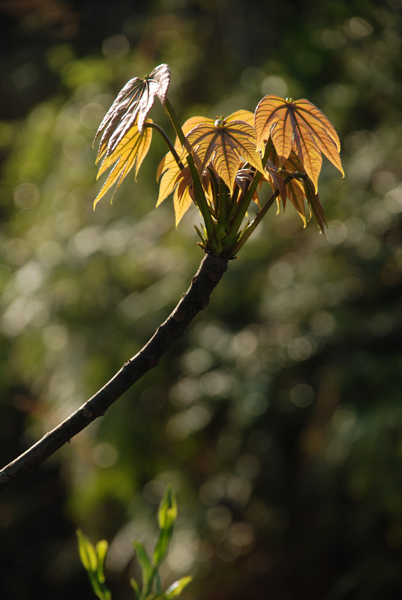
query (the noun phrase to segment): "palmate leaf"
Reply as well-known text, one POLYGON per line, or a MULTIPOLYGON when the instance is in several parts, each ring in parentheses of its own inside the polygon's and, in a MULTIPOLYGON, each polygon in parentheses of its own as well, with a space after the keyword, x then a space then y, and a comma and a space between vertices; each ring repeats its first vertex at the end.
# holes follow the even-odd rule
MULTIPOLYGON (((158 199, 156 206, 158 206, 174 191, 173 201, 175 214, 175 225, 177 227, 185 213, 195 201, 195 197, 193 187, 193 181, 190 170, 188 166, 183 169, 180 169, 170 153, 161 161, 160 166, 163 162, 163 166, 168 168, 162 175, 160 183, 158 199)), ((205 179, 202 176, 201 181, 205 179)), ((158 172, 160 175, 160 168, 158 172)))
POLYGON ((142 132, 148 114, 153 105, 156 95, 164 107, 170 82, 171 73, 167 64, 160 64, 151 73, 143 78, 136 77, 130 80, 121 90, 99 126, 95 136, 94 143, 101 135, 97 160, 105 154, 110 155, 133 125, 137 123, 138 131, 142 132))
MULTIPOLYGON (((97 179, 109 168, 114 165, 107 179, 103 185, 94 202, 94 207, 110 188, 117 182, 115 190, 113 194, 112 199, 121 183, 131 169, 134 168, 135 179, 139 169, 149 149, 152 138, 152 127, 146 127, 140 132, 136 123, 122 137, 112 153, 104 157, 98 172, 97 179)), ((146 121, 152 123, 151 118, 146 121)))
POLYGON ((286 207, 286 199, 289 200, 302 219, 305 227, 312 214, 313 214, 318 225, 322 232, 327 224, 322 206, 319 200, 318 194, 312 181, 308 176, 303 166, 295 152, 291 151, 290 155, 283 164, 282 168, 277 168, 280 160, 274 148, 273 148, 269 156, 267 163, 268 178, 273 177, 270 181, 272 188, 280 191, 280 197, 277 198, 278 212, 280 207, 280 200, 282 200, 284 208, 286 207), (288 180, 286 184, 284 180, 288 180))
POLYGON ((214 120, 205 118, 187 134, 186 138, 194 153, 198 158, 200 163, 198 169, 201 174, 210 165, 212 166, 228 187, 231 192, 234 188, 236 175, 239 167, 239 162, 247 162, 262 173, 263 169, 260 156, 256 149, 255 134, 251 123, 251 117, 249 111, 238 111, 226 118, 214 120))
POLYGON ((322 164, 322 154, 324 154, 344 176, 344 173, 339 155, 340 145, 338 136, 334 128, 328 119, 317 107, 307 100, 303 99, 295 101, 291 99, 285 99, 272 95, 268 95, 263 98, 258 105, 255 112, 255 125, 257 148, 261 147, 263 142, 271 138, 279 159, 279 166, 282 166, 293 150, 299 159, 317 191, 318 178, 322 164))

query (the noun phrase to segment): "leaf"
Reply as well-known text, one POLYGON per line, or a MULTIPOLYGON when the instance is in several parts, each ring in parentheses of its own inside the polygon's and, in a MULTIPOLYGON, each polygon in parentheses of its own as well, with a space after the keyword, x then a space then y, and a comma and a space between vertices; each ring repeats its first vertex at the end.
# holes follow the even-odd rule
POLYGON ((89 572, 95 573, 97 570, 97 555, 95 549, 93 545, 87 536, 79 529, 78 529, 76 533, 78 541, 80 559, 85 569, 89 572))
POLYGON ((274 191, 278 191, 283 203, 285 209, 286 203, 286 199, 287 195, 286 190, 286 186, 282 172, 280 171, 274 163, 269 160, 268 159, 266 167, 266 176, 271 186, 274 191))
POLYGON ((312 211, 316 221, 321 231, 325 234, 324 226, 327 225, 324 212, 318 196, 311 181, 307 177, 303 182, 306 197, 309 205, 312 211))
POLYGON ((193 116, 188 119, 182 126, 182 130, 185 136, 193 129, 198 125, 206 122, 207 121, 213 122, 213 120, 202 116, 193 116))
POLYGON ((258 105, 255 112, 255 126, 257 147, 260 148, 265 140, 271 138, 279 159, 279 166, 282 166, 293 150, 303 165, 306 172, 314 184, 315 190, 317 190, 318 177, 321 169, 322 161, 321 153, 325 155, 344 176, 344 172, 339 158, 340 144, 338 136, 334 128, 328 119, 317 107, 307 100, 303 99, 295 101, 291 99, 285 99, 272 95, 268 95, 263 98, 258 105))
POLYGON ((290 201, 299 215, 302 219, 305 228, 307 221, 306 211, 305 196, 304 189, 302 184, 299 180, 295 178, 290 181, 286 186, 287 190, 287 196, 290 201))
POLYGON ((160 64, 151 73, 143 78, 134 77, 121 90, 99 126, 94 139, 94 143, 100 135, 101 137, 98 154, 98 160, 103 154, 110 155, 136 121, 140 133, 142 132, 148 114, 154 103, 155 95, 159 98, 163 106, 165 105, 171 74, 168 65, 160 64))
POLYGON ((104 573, 104 563, 108 546, 108 544, 105 540, 99 541, 95 548, 89 539, 81 530, 76 530, 79 548, 79 553, 81 561, 88 574, 93 590, 100 600, 111 600, 111 594, 104 584, 105 580, 104 573))
POLYGON ((105 540, 101 540, 96 544, 95 549, 97 557, 97 578, 100 583, 104 583, 105 581, 104 569, 106 557, 108 549, 108 542, 105 540))
POLYGON ((130 584, 134 591, 137 597, 137 600, 139 600, 141 595, 141 592, 138 584, 133 578, 131 579, 130 580, 130 584))
MULTIPOLYGON (((175 225, 177 227, 182 218, 193 203, 196 203, 192 176, 188 165, 182 169, 178 166, 172 154, 169 152, 162 160, 158 166, 157 175, 157 180, 161 176, 158 198, 156 206, 158 206, 174 191, 173 201, 175 213, 175 225)), ((201 181, 207 198, 210 192, 210 178, 207 170, 201 176, 201 181)))
POLYGON ((177 226, 182 218, 194 201, 193 181, 189 167, 187 167, 181 171, 180 171, 176 179, 177 185, 173 199, 175 215, 175 225, 177 226))
MULTIPOLYGON (((285 162, 282 169, 277 169, 277 184, 281 179, 284 185, 286 179, 293 175, 292 179, 286 184, 285 194, 301 217, 305 226, 310 217, 312 212, 320 229, 324 234, 324 226, 327 225, 323 209, 313 183, 306 173, 301 162, 295 153, 291 151, 290 155, 285 162), (306 214, 306 200, 310 209, 309 214, 306 214)), ((272 176, 276 165, 279 161, 278 156, 273 148, 266 166, 272 176)), ((281 191, 281 197, 285 209, 285 200, 281 191)), ((279 200, 278 202, 278 211, 279 209, 279 200)))
POLYGON ((174 524, 176 520, 177 516, 177 504, 174 492, 170 486, 168 486, 160 503, 158 511, 158 521, 160 529, 164 529, 171 528, 174 524))
MULTIPOLYGON (((108 177, 94 201, 94 208, 99 201, 113 185, 117 182, 115 190, 112 197, 112 201, 117 190, 123 180, 132 168, 134 168, 134 175, 136 180, 138 171, 149 149, 152 138, 152 127, 145 127, 141 133, 139 130, 137 124, 134 124, 126 133, 112 153, 104 157, 97 175, 97 178, 114 164, 114 165, 108 177)), ((152 123, 151 118, 147 122, 152 123)))
MULTIPOLYGON (((245 194, 247 190, 255 175, 255 172, 250 169, 239 169, 236 175, 236 180, 235 178, 236 183, 239 187, 243 194, 245 194)), ((259 197, 257 190, 253 193, 253 199, 260 209, 261 207, 259 197)))
POLYGON ((245 121, 238 118, 245 115, 249 121, 248 111, 239 111, 224 119, 218 119, 214 121, 206 118, 192 129, 185 137, 191 146, 200 163, 198 169, 201 173, 211 164, 232 192, 233 190, 236 176, 239 166, 242 162, 247 162, 259 171, 263 172, 261 159, 256 149, 255 136, 253 127, 245 121))
POLYGON ((160 503, 158 511, 158 521, 160 532, 153 554, 153 561, 156 567, 160 564, 167 550, 168 546, 173 534, 173 529, 177 516, 177 505, 174 493, 171 487, 168 486, 160 503))
POLYGON ((153 554, 153 561, 155 566, 159 566, 163 559, 166 553, 171 537, 171 532, 167 529, 163 529, 160 533, 153 554))
POLYGON ((153 577, 153 568, 150 560, 147 553, 146 549, 140 541, 134 541, 133 544, 137 557, 142 569, 143 579, 143 589, 149 590, 151 586, 153 577))
POLYGON ((276 166, 280 163, 280 160, 274 148, 273 148, 269 156, 267 163, 268 178, 270 175, 273 180, 270 185, 276 185, 280 193, 280 198, 277 198, 278 212, 280 208, 280 199, 282 199, 284 210, 286 207, 286 199, 288 198, 303 221, 304 228, 307 222, 306 209, 306 200, 303 185, 300 179, 294 175, 297 173, 307 176, 302 164, 293 150, 281 169, 276 166), (294 176, 285 185, 285 181, 292 175, 294 176))
POLYGON ((172 154, 169 151, 159 164, 157 171, 157 179, 158 181, 161 177, 158 198, 156 206, 159 206, 173 191, 177 183, 177 178, 180 172, 180 169, 175 160, 172 154))
POLYGON ((287 104, 285 100, 277 96, 269 95, 263 98, 256 107, 255 118, 256 143, 258 148, 262 148, 263 142, 268 140, 271 135, 276 151, 281 158, 285 159, 290 153, 292 146, 292 128, 290 120, 290 115, 287 110, 287 104), (281 127, 277 127, 277 125, 281 118, 281 127), (278 129, 274 134, 271 130, 278 129))
POLYGON ((166 590, 165 597, 171 599, 171 598, 175 598, 182 593, 183 589, 192 581, 193 577, 191 576, 187 576, 181 578, 170 585, 168 589, 166 590))
POLYGON ((193 182, 189 167, 180 170, 180 169, 170 152, 158 166, 158 175, 164 167, 167 169, 162 175, 160 183, 158 198, 156 206, 158 206, 174 191, 174 196, 173 200, 175 213, 175 223, 177 228, 180 221, 191 205, 194 201, 193 182))
POLYGON ((254 128, 254 113, 250 111, 246 110, 239 110, 234 113, 228 117, 228 118, 232 120, 240 120, 245 122, 249 124, 250 126, 254 128))

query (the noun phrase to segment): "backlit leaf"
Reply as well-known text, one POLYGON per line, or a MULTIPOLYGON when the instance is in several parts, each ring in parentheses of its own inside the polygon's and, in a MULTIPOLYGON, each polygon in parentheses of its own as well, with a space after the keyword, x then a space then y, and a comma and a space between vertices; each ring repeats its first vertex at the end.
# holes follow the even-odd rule
POLYGON ((77 536, 79 549, 79 553, 81 561, 85 569, 89 572, 93 572, 93 573, 97 571, 97 555, 95 549, 93 545, 87 536, 79 529, 76 531, 77 536))
MULTIPOLYGON (((137 177, 137 173, 149 149, 152 138, 152 127, 145 127, 141 133, 135 123, 126 133, 112 153, 105 156, 102 162, 98 173, 97 178, 114 164, 114 165, 108 177, 97 196, 94 202, 94 207, 110 188, 117 182, 112 198, 123 180, 131 169, 134 168, 134 176, 137 177)), ((148 122, 153 122, 150 118, 148 122)))
MULTIPOLYGON (((285 185, 285 181, 289 176, 293 176, 291 180, 287 182, 285 191, 286 197, 284 197, 281 190, 280 194, 285 209, 286 204, 285 200, 288 198, 302 219, 305 226, 310 217, 312 212, 319 227, 323 233, 326 222, 324 212, 317 193, 314 184, 308 176, 303 165, 293 150, 284 163, 281 169, 276 168, 280 161, 275 150, 276 149, 272 149, 267 164, 267 169, 275 181, 278 186, 285 185), (306 202, 310 210, 306 212, 306 202)), ((280 202, 278 198, 278 211, 280 202)))
POLYGON ((157 171, 157 180, 160 180, 159 193, 156 206, 158 206, 173 192, 177 182, 177 177, 180 172, 180 168, 172 155, 169 151, 159 164, 157 171))
POLYGON ((158 509, 158 523, 160 529, 170 529, 176 521, 177 515, 177 504, 174 492, 170 486, 168 486, 163 496, 158 509))
MULTIPOLYGON (((236 183, 239 187, 243 194, 245 194, 248 188, 254 177, 255 172, 250 169, 239 169, 236 176, 236 183)), ((254 193, 252 198, 259 208, 261 208, 259 197, 257 190, 254 193)))
POLYGON ((137 123, 139 132, 142 132, 148 114, 154 103, 155 96, 157 96, 164 107, 166 101, 166 97, 170 82, 170 70, 166 63, 158 66, 148 75, 143 78, 136 77, 130 80, 121 90, 102 121, 96 133, 94 141, 101 135, 101 139, 99 147, 97 160, 105 154, 110 155, 133 125, 137 123))
POLYGON ((254 128, 254 113, 250 111, 246 110, 239 110, 234 113, 227 118, 230 120, 239 120, 243 121, 247 123, 252 127, 254 128))
POLYGON ((281 198, 285 208, 286 202, 286 186, 283 175, 276 165, 269 160, 268 159, 266 166, 266 177, 274 191, 278 191, 281 198))
MULTIPOLYGON (((173 201, 175 213, 175 223, 177 227, 182 218, 193 203, 196 203, 193 185, 193 181, 190 170, 188 166, 181 168, 177 163, 171 152, 168 152, 158 165, 157 174, 157 180, 160 180, 158 199, 156 206, 158 206, 174 191, 173 201)), ((201 175, 200 179, 207 199, 210 195, 210 177, 209 173, 206 169, 201 175)), ((200 117, 189 119, 192 123, 187 122, 183 128, 184 131, 199 121, 200 117)), ((183 148, 177 138, 175 148, 178 153, 183 148)), ((199 159, 196 154, 194 157, 196 166, 199 167, 199 159)), ((185 164, 185 150, 182 158, 185 164)))
POLYGON ((213 120, 202 116, 193 116, 195 117, 191 117, 183 124, 182 128, 184 135, 186 135, 193 129, 198 125, 207 122, 213 122, 213 120))
POLYGON ((318 196, 311 181, 307 177, 303 182, 304 189, 307 200, 316 221, 321 231, 325 234, 324 226, 327 225, 324 212, 318 196))
POLYGON ((338 136, 334 128, 328 119, 317 107, 307 100, 303 99, 295 101, 291 99, 285 99, 272 95, 268 95, 261 100, 255 111, 255 126, 257 146, 260 148, 265 141, 271 138, 279 159, 279 166, 282 166, 293 150, 303 165, 306 172, 314 184, 315 190, 317 190, 318 177, 321 169, 322 161, 321 153, 325 155, 344 176, 339 154, 340 144, 338 136))
POLYGON ((97 557, 97 578, 100 583, 104 583, 105 581, 104 569, 108 547, 108 542, 105 540, 101 540, 96 544, 95 549, 97 557))
POLYGON ((175 222, 176 228, 182 218, 194 201, 193 182, 189 168, 187 166, 184 170, 180 171, 177 177, 177 185, 173 199, 175 214, 175 222))
POLYGON ((182 593, 183 589, 192 581, 193 577, 191 576, 187 576, 181 578, 170 585, 165 594, 166 598, 175 598, 182 593))
POLYGON ((297 179, 293 179, 286 185, 287 192, 287 196, 290 201, 301 218, 302 218, 304 227, 305 227, 308 219, 306 215, 306 206, 304 189, 302 183, 297 179))
POLYGON ((219 119, 215 121, 206 118, 192 129, 186 136, 186 138, 200 162, 199 171, 203 172, 210 164, 232 192, 236 176, 240 163, 247 162, 258 170, 263 171, 261 159, 256 149, 254 129, 249 123, 238 118, 245 115, 249 121, 248 111, 239 111, 224 119, 219 119))

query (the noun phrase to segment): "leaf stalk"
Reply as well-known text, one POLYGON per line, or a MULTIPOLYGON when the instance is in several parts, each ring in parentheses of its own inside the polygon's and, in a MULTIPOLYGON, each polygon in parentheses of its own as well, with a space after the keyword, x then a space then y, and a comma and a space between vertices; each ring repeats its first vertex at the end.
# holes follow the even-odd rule
POLYGON ((168 136, 164 130, 157 123, 151 122, 146 122, 143 127, 149 127, 155 129, 161 136, 168 147, 180 169, 180 170, 184 170, 184 166, 179 157, 175 149, 173 144, 168 136))
MULTIPOLYGON (((204 192, 202 186, 199 175, 194 163, 193 157, 190 153, 187 157, 187 162, 192 176, 197 203, 203 217, 209 241, 210 241, 214 244, 216 239, 215 232, 215 228, 204 192)), ((166 99, 165 107, 177 135, 183 147, 186 147, 187 143, 179 122, 170 101, 166 99)))

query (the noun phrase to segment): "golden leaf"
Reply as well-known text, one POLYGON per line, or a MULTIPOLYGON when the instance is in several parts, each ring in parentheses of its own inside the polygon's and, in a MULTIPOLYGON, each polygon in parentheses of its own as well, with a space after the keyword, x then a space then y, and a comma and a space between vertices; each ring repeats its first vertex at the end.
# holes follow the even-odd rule
MULTIPOLYGON (((112 186, 117 182, 115 190, 112 197, 112 201, 115 194, 122 181, 127 175, 130 170, 134 167, 134 174, 136 179, 138 171, 149 149, 152 138, 152 127, 145 127, 141 133, 136 123, 125 133, 111 154, 105 156, 98 171, 97 179, 109 168, 114 165, 94 202, 94 208, 99 201, 112 186)), ((147 122, 152 123, 151 118, 147 122)))
POLYGON ((317 107, 307 100, 303 99, 295 101, 272 95, 268 95, 261 100, 255 111, 255 125, 257 148, 261 147, 263 142, 271 138, 279 159, 279 166, 282 166, 293 150, 301 162, 307 174, 314 184, 315 190, 317 190, 318 178, 322 164, 321 154, 325 155, 344 176, 344 173, 339 155, 340 145, 338 136, 334 128, 328 119, 317 107))
POLYGON ((159 164, 157 172, 157 180, 160 180, 159 193, 156 206, 158 206, 173 192, 177 182, 177 177, 180 172, 180 169, 175 160, 172 154, 169 151, 159 164))
POLYGON ((180 171, 176 179, 177 186, 175 190, 173 201, 175 214, 175 224, 177 228, 180 221, 192 204, 194 200, 193 185, 193 180, 189 168, 187 167, 180 171))
POLYGON ((214 120, 206 118, 192 129, 185 137, 191 146, 200 163, 198 169, 201 173, 211 164, 218 174, 228 186, 229 190, 233 191, 236 176, 240 163, 246 162, 263 173, 261 159, 256 149, 254 129, 249 123, 237 117, 246 115, 249 121, 248 111, 239 111, 226 118, 214 120))

